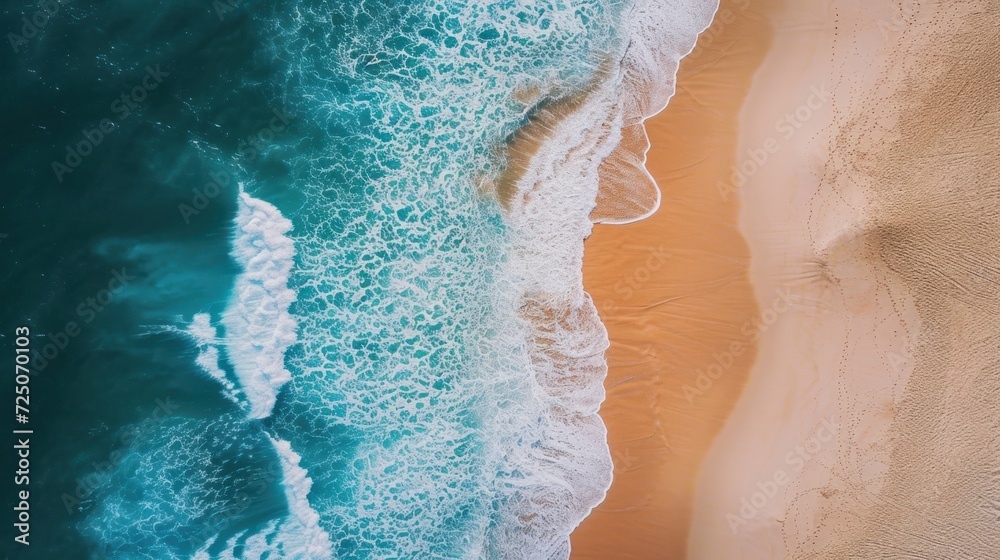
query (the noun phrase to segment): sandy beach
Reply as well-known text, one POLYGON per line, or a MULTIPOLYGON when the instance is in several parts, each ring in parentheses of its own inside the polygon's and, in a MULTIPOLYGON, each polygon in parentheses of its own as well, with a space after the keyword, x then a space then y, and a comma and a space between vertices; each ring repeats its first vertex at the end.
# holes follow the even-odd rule
POLYGON ((748 97, 741 121, 740 148, 746 164, 734 182, 742 203, 741 223, 753 254, 751 276, 759 301, 785 291, 790 301, 784 312, 776 308, 774 326, 761 337, 759 354, 745 392, 702 467, 689 548, 690 558, 988 557, 996 551, 996 462, 996 418, 985 411, 996 404, 996 362, 983 363, 995 351, 983 349, 980 340, 996 340, 996 322, 985 325, 987 310, 997 307, 985 288, 996 283, 996 244, 983 236, 997 227, 996 168, 986 130, 995 130, 995 92, 983 86, 995 68, 973 77, 969 60, 984 60, 990 35, 969 14, 997 16, 996 10, 972 2, 947 5, 887 2, 812 2, 787 5, 774 14, 775 41, 748 97))
POLYGON ((997 339, 996 307, 998 200, 994 141, 997 97, 995 87, 997 8, 986 3, 810 2, 786 6, 775 14, 775 44, 748 97, 741 124, 741 150, 750 158, 769 142, 768 126, 792 115, 799 123, 792 143, 778 146, 740 188, 742 225, 753 254, 751 277, 760 299, 777 290, 787 290, 795 302, 760 341, 760 353, 744 395, 703 466, 689 549, 690 558, 992 557, 997 549, 997 352, 983 342, 997 339))
POLYGON ((652 144, 647 163, 664 196, 657 215, 628 226, 597 226, 586 246, 585 281, 610 332, 608 399, 601 412, 608 426, 616 477, 607 498, 573 535, 573 556, 579 558, 987 558, 999 550, 1000 468, 997 300, 1000 220, 995 138, 998 123, 997 6, 987 2, 815 1, 723 2, 718 17, 680 69, 677 94, 663 113, 646 122, 652 144))
POLYGON ((746 391, 703 466, 691 531, 690 558, 762 558, 801 557, 805 551, 798 541, 817 533, 819 501, 836 499, 826 485, 832 478, 851 474, 851 482, 875 493, 884 470, 891 420, 910 371, 905 360, 887 369, 886 354, 895 351, 904 354, 919 322, 901 284, 879 263, 864 234, 870 215, 865 195, 854 182, 829 179, 830 138, 838 133, 838 121, 853 113, 852 99, 873 87, 885 62, 883 35, 876 24, 893 16, 891 3, 837 3, 820 1, 785 5, 773 12, 774 45, 756 77, 740 121, 740 162, 724 190, 737 194, 742 203, 741 224, 753 253, 751 278, 759 301, 783 293, 784 305, 774 307, 746 391))
POLYGON ((736 196, 721 200, 713 185, 724 180, 735 160, 740 106, 769 42, 769 30, 760 10, 743 0, 723 2, 712 26, 701 35, 694 52, 681 62, 677 92, 664 111, 645 122, 651 143, 646 166, 663 191, 660 209, 653 216, 629 225, 598 225, 585 245, 584 282, 609 332, 607 399, 601 410, 615 463, 614 481, 605 500, 572 535, 573 558, 683 558, 699 465, 740 393, 755 352, 753 341, 743 331, 759 314, 749 282, 749 251, 737 228, 738 204, 736 196))

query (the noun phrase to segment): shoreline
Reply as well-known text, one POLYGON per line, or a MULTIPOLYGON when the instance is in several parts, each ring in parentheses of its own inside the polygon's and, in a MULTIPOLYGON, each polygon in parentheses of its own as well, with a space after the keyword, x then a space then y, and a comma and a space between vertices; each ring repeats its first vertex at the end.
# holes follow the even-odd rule
POLYGON ((607 396, 601 410, 615 467, 614 481, 604 501, 592 511, 571 536, 573 558, 675 558, 684 556, 698 467, 740 393, 756 350, 741 330, 757 316, 757 305, 748 279, 749 252, 737 228, 738 200, 719 201, 715 186, 735 161, 738 117, 743 97, 770 40, 759 13, 746 0, 721 2, 711 26, 702 32, 692 52, 680 62, 675 93, 663 110, 643 122, 651 144, 643 160, 661 192, 659 210, 649 217, 623 225, 597 225, 585 243, 584 285, 594 300, 609 335, 607 396), (711 96, 711 105, 700 102, 711 96))
MULTIPOLYGON (((649 37, 666 19, 679 18, 673 35, 645 48, 625 49, 613 73, 606 66, 614 59, 607 59, 598 67, 597 80, 573 94, 563 93, 546 102, 536 102, 523 126, 507 138, 503 148, 507 165, 497 180, 480 183, 480 195, 494 194, 502 207, 512 246, 508 259, 518 316, 527 328, 525 341, 542 416, 555 420, 546 423, 540 440, 525 455, 521 471, 534 474, 534 480, 559 479, 560 485, 533 484, 536 494, 519 506, 517 532, 540 556, 573 556, 573 532, 605 498, 613 482, 613 467, 605 419, 598 413, 605 398, 607 330, 584 283, 584 241, 593 232, 595 203, 608 188, 606 163, 624 155, 622 171, 634 172, 628 149, 621 149, 637 131, 644 136, 641 124, 653 105, 667 104, 681 56, 695 45, 698 31, 709 25, 716 4, 693 4, 686 9, 657 5, 653 11, 627 21, 629 37, 649 37), (548 535, 563 537, 558 550, 547 548, 548 535), (561 508, 545 510, 545 503, 560 503, 561 508)), ((634 220, 649 212, 658 202, 659 193, 651 181, 635 183, 622 181, 615 195, 614 218, 634 220)), ((513 100, 523 102, 519 93, 513 100)))

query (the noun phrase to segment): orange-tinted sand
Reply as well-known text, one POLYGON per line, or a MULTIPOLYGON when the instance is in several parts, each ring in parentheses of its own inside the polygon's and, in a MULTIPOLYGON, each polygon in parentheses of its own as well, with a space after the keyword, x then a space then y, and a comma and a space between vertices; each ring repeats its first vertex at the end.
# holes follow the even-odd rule
POLYGON ((627 226, 597 225, 585 246, 585 288, 593 297, 609 333, 607 400, 601 409, 615 466, 614 481, 606 498, 572 535, 572 557, 579 559, 684 558, 699 465, 740 394, 755 354, 753 330, 759 310, 748 278, 749 250, 737 226, 739 212, 737 196, 720 197, 717 183, 726 182, 736 158, 740 110, 756 69, 762 63, 770 41, 770 28, 763 14, 770 3, 744 0, 724 0, 711 27, 701 35, 695 51, 681 63, 677 91, 666 110, 645 122, 651 142, 646 165, 662 190, 662 205, 654 216, 627 226))

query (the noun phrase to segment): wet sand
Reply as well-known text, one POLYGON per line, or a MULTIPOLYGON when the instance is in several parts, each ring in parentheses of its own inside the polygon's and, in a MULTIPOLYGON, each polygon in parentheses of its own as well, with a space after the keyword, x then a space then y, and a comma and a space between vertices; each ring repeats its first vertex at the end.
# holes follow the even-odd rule
MULTIPOLYGON (((716 187, 735 163, 740 107, 769 43, 769 29, 760 6, 741 1, 723 1, 713 25, 701 35, 693 53, 681 62, 677 92, 664 111, 645 122, 651 144, 646 165, 662 191, 661 207, 652 217, 627 225, 597 225, 585 244, 584 281, 609 332, 607 399, 601 409, 615 466, 613 483, 606 498, 571 536, 573 559, 623 559, 682 558, 685 551, 699 466, 740 394, 755 353, 752 331, 759 316, 749 278, 749 250, 737 227, 738 196, 721 199, 716 187)), ((646 141, 640 134, 629 137, 633 160, 640 160, 646 141)), ((601 196, 594 217, 603 217, 602 202, 601 196)), ((616 187, 602 183, 602 194, 616 187)), ((603 177, 610 182, 621 173, 603 177)))
POLYGON ((493 196, 508 213, 515 206, 523 206, 525 198, 530 196, 530 192, 521 192, 519 186, 541 147, 552 139, 560 123, 584 106, 590 97, 608 77, 609 60, 603 60, 598 67, 593 80, 579 91, 568 92, 544 91, 538 86, 531 86, 514 91, 513 99, 530 110, 525 123, 504 140, 501 157, 506 161, 503 170, 495 180, 483 179, 480 187, 482 195, 493 196), (515 197, 522 199, 516 204, 515 197))

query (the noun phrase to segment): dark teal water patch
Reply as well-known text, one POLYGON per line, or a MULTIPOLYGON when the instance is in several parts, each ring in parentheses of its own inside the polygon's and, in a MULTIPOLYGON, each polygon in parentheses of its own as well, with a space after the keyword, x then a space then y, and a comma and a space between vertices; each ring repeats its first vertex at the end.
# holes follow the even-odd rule
MULTIPOLYGON (((158 456, 151 449, 169 433, 176 434, 180 453, 203 450, 231 480, 224 489, 176 471, 177 481, 200 491, 221 512, 232 511, 246 483, 240 476, 277 461, 261 426, 249 422, 194 365, 195 348, 188 338, 161 330, 200 311, 222 313, 237 270, 228 253, 238 180, 258 171, 272 178, 286 171, 267 154, 284 139, 276 137, 253 162, 240 157, 238 142, 268 125, 275 91, 265 85, 269 70, 255 57, 263 40, 245 8, 219 20, 208 2, 137 3, 108 1, 99 6, 67 2, 18 52, 8 48, 0 59, 4 94, 2 174, 5 181, 0 217, 0 283, 3 295, 2 342, 9 349, 15 325, 31 326, 33 349, 39 352, 32 381, 31 549, 12 548, 11 524, 4 523, 4 551, 12 558, 101 558, 170 557, 153 551, 192 551, 204 541, 199 533, 207 518, 159 534, 163 541, 133 540, 143 515, 117 518, 114 538, 105 539, 87 528, 115 493, 155 496, 152 490, 136 487, 156 472, 136 472, 158 456), (223 170, 233 181, 186 223, 178 208, 223 170), (207 433, 226 441, 239 436, 247 449, 216 447, 195 441, 207 433), (67 165, 68 150, 80 160, 57 176, 52 162, 67 165), (101 131, 104 119, 115 125, 101 131)), ((280 483, 272 474, 246 511, 230 518, 231 527, 262 524, 285 508, 280 483)), ((39 9, 36 3, 6 3, 0 16, 0 30, 21 30, 21 17, 39 9)), ((5 504, 12 504, 11 484, 2 485, 5 504)))

